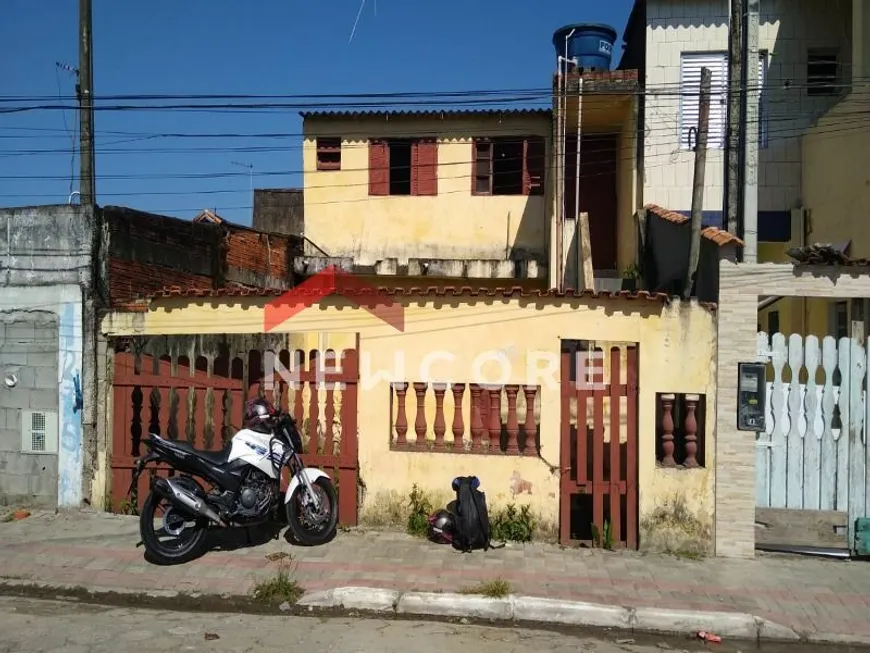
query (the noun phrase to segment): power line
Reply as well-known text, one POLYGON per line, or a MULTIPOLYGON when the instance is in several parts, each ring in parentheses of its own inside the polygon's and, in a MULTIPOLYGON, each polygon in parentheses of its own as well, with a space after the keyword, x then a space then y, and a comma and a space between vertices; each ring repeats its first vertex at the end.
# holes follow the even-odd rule
MULTIPOLYGON (((101 180, 136 180, 185 179, 189 180, 231 178, 251 174, 235 171, 223 171, 219 172, 189 173, 123 174, 109 174, 100 176, 101 180)), ((841 120, 833 129, 817 129, 815 133, 830 136, 856 129, 866 129, 870 115, 869 111, 842 114, 846 116, 857 115, 864 117, 852 120, 841 120)), ((58 175, 0 175, 0 180, 19 181, 57 181, 67 177, 58 175)), ((307 171, 302 168, 258 172, 257 176, 269 177, 302 174, 306 172, 316 174, 314 170, 307 171)), ((799 137, 804 130, 793 127, 784 127, 780 129, 766 129, 765 133, 768 141, 775 140, 770 137, 779 133, 786 134, 790 137, 799 137)), ((468 166, 474 162, 470 159, 442 163, 438 164, 439 169, 460 166, 468 166)), ((207 152, 251 152, 257 150, 242 148, 228 149, 224 148, 202 148, 207 152)), ((610 147, 602 148, 592 145, 586 150, 591 153, 612 151, 610 147)), ((516 144, 521 143, 526 137, 513 137, 507 136, 503 142, 516 144)), ((370 168, 366 166, 357 168, 342 168, 342 172, 366 172, 370 168)), ((669 149, 665 152, 644 156, 648 159, 652 156, 671 156, 676 151, 669 149)), ((272 150, 277 151, 291 150, 301 146, 288 146, 272 150)), ((521 161, 521 157, 507 157, 507 160, 521 161)), ((394 166, 394 169, 407 169, 413 166, 394 166)), ((633 156, 611 161, 611 163, 634 158, 633 156)), ((672 127, 659 127, 660 130, 673 131, 672 127)), ((63 150, 54 150, 54 154, 67 153, 63 150)), ((651 129, 646 133, 650 137, 656 131, 651 129)), ((342 185, 327 184, 326 187, 342 187, 342 185)), ((130 150, 131 154, 142 153, 135 150, 130 150)), ((545 168, 553 168, 552 164, 545 164, 545 168)))

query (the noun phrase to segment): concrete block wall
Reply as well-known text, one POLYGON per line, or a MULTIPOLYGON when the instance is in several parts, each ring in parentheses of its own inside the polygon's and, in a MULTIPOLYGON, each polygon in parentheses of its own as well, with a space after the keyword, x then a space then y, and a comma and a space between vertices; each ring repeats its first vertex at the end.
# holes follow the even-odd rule
MULTIPOLYGON (((759 150, 759 211, 785 211, 801 206, 801 156, 800 135, 838 101, 836 97, 809 97, 805 91, 808 48, 836 47, 847 80, 851 58, 851 8, 849 2, 819 2, 815 0, 765 0, 761 5, 758 49, 769 52, 762 110, 766 115, 767 145, 759 150)), ((647 4, 645 140, 644 165, 644 202, 657 204, 676 211, 690 210, 694 153, 679 149, 681 54, 687 52, 728 51, 728 0, 649 0, 647 4)), ((722 211, 724 179, 724 150, 710 150, 707 156, 704 211, 722 211)))
POLYGON ((49 311, 36 310, 32 311, 0 311, 0 368, 4 381, 0 388, 0 505, 56 506, 58 501, 58 453, 35 454, 22 452, 22 410, 58 411, 58 363, 59 319, 57 314, 49 311))
POLYGON ((95 348, 93 314, 103 295, 103 287, 94 280, 95 260, 101 259, 101 219, 86 207, 64 204, 0 209, 0 314, 25 325, 8 329, 21 331, 14 339, 7 336, 3 343, 28 342, 25 360, 21 360, 22 351, 13 351, 0 358, 0 375, 7 366, 21 368, 24 380, 10 391, 5 383, 0 386, 5 408, 21 411, 26 400, 17 397, 26 389, 28 407, 50 409, 58 413, 58 451, 56 455, 32 454, 20 458, 20 420, 10 427, 9 412, 2 415, 5 442, 2 458, 8 469, 24 469, 28 478, 28 494, 20 495, 24 483, 18 479, 13 492, 6 492, 6 500, 27 501, 49 506, 76 507, 88 498, 93 472, 96 431, 92 361, 95 348), (54 325, 53 332, 34 327, 32 337, 27 323, 38 318, 41 325, 46 318, 54 325), (16 430, 15 446, 11 449, 10 430, 16 430), (51 365, 53 370, 53 380, 46 371, 51 365))

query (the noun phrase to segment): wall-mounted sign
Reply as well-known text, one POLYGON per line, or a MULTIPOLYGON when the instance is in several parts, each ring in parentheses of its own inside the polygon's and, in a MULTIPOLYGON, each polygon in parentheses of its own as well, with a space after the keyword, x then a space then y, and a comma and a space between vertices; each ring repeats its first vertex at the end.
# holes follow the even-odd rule
POLYGON ((765 418, 766 396, 766 365, 762 363, 738 363, 738 387, 737 426, 738 430, 760 432, 766 430, 765 418))

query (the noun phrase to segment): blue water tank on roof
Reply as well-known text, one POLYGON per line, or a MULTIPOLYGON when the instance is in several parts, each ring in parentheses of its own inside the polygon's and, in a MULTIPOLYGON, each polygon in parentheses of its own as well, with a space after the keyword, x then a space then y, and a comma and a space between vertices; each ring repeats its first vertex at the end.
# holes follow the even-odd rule
POLYGON ((617 37, 617 32, 613 27, 604 24, 580 23, 563 26, 554 32, 553 42, 557 55, 571 59, 576 58, 578 67, 583 70, 598 71, 610 70, 613 47, 617 37))

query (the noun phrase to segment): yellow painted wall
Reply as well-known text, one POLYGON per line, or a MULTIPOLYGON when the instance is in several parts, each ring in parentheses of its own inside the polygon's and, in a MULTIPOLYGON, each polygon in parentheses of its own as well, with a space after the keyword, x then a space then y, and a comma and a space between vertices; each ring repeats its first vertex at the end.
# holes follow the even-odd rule
MULTIPOLYGON (((352 256, 359 264, 371 264, 387 258, 397 258, 404 264, 408 258, 487 259, 507 259, 513 251, 534 253, 546 258, 548 253, 547 196, 472 196, 472 138, 534 135, 546 137, 549 158, 551 138, 551 121, 548 115, 537 116, 405 117, 391 115, 388 121, 382 117, 339 120, 332 118, 306 118, 303 148, 305 235, 331 256, 352 256), (371 138, 416 137, 438 138, 438 196, 369 196, 369 164, 368 143, 371 138), (342 138, 342 169, 338 171, 316 171, 316 140, 318 136, 338 136, 342 138)), ((551 187, 547 173, 547 190, 551 187)))
MULTIPOLYGON (((643 539, 656 542, 656 529, 682 529, 680 514, 661 515, 676 497, 690 507, 708 537, 712 521, 715 454, 714 442, 716 333, 715 316, 698 305, 621 299, 530 302, 514 298, 495 301, 451 301, 414 298, 405 302, 405 330, 400 332, 334 296, 296 316, 281 328, 292 334, 308 334, 306 345, 339 348, 352 345, 358 333, 362 360, 359 402, 359 460, 361 476, 367 488, 360 518, 375 524, 393 513, 403 514, 412 485, 416 483, 439 502, 449 499, 451 479, 460 474, 478 474, 494 510, 512 501, 531 505, 545 531, 555 532, 558 517, 560 456, 560 394, 557 368, 550 383, 541 378, 540 423, 542 459, 390 451, 390 381, 414 381, 425 355, 435 350, 455 355, 452 365, 435 360, 430 374, 445 381, 472 382, 475 357, 483 352, 502 353, 511 363, 508 378, 500 380, 492 363, 481 366, 484 382, 527 383, 527 366, 541 352, 559 356, 560 338, 639 343, 639 504, 643 539), (657 392, 689 392, 707 395, 706 470, 658 470, 655 460, 655 408, 657 392), (511 495, 511 483, 514 473, 532 484, 532 494, 511 495), (404 356, 404 370, 395 362, 404 356)), ((260 332, 263 324, 263 299, 239 298, 231 302, 166 299, 156 302, 147 314, 108 314, 102 324, 108 336, 132 335, 260 332)), ((409 439, 413 437, 413 392, 409 392, 409 439)))
MULTIPOLYGON (((839 243, 851 240, 850 256, 854 258, 870 258, 870 232, 866 224, 866 216, 870 215, 870 117, 865 110, 870 96, 870 86, 856 86, 855 90, 821 119, 815 126, 807 131, 802 140, 802 179, 805 205, 809 212, 810 243, 839 243)), ((821 299, 807 301, 807 332, 821 336, 828 335, 828 314, 830 301, 821 299)))

